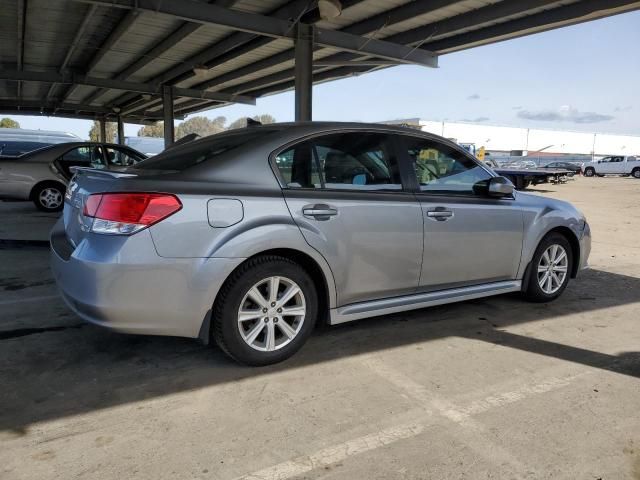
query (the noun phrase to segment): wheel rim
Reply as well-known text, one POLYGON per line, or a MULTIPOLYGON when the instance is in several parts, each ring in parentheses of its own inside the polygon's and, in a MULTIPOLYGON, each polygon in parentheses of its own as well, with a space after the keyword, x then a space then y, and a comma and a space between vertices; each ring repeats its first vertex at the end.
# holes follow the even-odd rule
POLYGON ((62 193, 58 189, 54 188, 45 188, 40 192, 39 196, 39 200, 40 204, 46 208, 51 209, 58 208, 62 203, 62 193))
POLYGON ((237 319, 239 331, 245 343, 255 350, 266 352, 281 349, 293 341, 300 332, 306 316, 306 305, 304 295, 301 288, 291 279, 280 276, 273 276, 261 280, 250 288, 240 303, 237 319))
POLYGON ((587 170, 585 173, 586 176, 593 176, 593 171, 591 170, 587 170))
POLYGON ((637 170, 633 172, 633 176, 636 178, 640 178, 640 170, 637 170))
POLYGON ((543 292, 547 294, 552 294, 557 292, 563 285, 567 276, 568 270, 568 257, 567 252, 563 246, 555 244, 547 248, 541 257, 538 266, 538 283, 543 292))

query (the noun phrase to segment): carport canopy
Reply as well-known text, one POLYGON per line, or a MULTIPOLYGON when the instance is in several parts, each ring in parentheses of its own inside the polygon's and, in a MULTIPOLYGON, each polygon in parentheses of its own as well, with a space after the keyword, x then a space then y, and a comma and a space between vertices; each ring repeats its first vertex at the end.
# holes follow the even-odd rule
POLYGON ((143 123, 165 120, 165 141, 173 142, 173 118, 234 103, 255 104, 256 98, 295 88, 295 120, 311 120, 312 83, 324 82, 405 63, 437 68, 438 56, 457 51, 638 9, 640 1, 622 0, 256 0, 3 0, 0 14, 0 112, 18 114, 38 114, 118 122, 122 134, 122 122, 143 123))

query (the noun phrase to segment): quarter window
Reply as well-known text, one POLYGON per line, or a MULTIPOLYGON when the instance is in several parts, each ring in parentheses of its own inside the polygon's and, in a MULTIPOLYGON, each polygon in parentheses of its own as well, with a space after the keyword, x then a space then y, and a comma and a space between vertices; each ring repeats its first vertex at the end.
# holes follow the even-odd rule
POLYGON ((108 162, 109 166, 120 167, 126 167, 134 165, 143 159, 142 157, 136 156, 129 152, 111 147, 105 147, 108 162))
POLYGON ((402 186, 397 159, 389 136, 385 134, 366 132, 348 132, 322 136, 299 144, 277 155, 275 162, 288 188, 315 188, 361 190, 373 191, 380 190, 401 190, 402 186))
POLYGON ((409 157, 413 164, 421 191, 433 193, 450 194, 481 194, 486 193, 491 175, 478 164, 459 151, 447 145, 431 140, 414 137, 404 137, 405 144, 409 157))

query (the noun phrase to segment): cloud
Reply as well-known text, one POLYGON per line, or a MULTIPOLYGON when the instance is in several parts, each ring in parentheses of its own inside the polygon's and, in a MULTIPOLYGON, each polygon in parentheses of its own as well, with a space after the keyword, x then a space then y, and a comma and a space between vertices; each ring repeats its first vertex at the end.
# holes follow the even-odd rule
POLYGON ((479 100, 481 98, 479 94, 475 93, 467 97, 467 100, 479 100))
POLYGON ((475 123, 482 123, 490 120, 490 118, 488 117, 476 117, 478 118, 470 119, 463 119, 459 120, 462 122, 475 123))
POLYGON ((616 106, 614 110, 616 112, 626 112, 632 110, 632 106, 629 105, 621 107, 622 106, 616 106))
POLYGON ((520 118, 529 120, 551 122, 567 122, 579 124, 585 124, 605 122, 614 119, 614 116, 593 112, 582 112, 570 106, 565 105, 556 111, 550 110, 543 110, 537 111, 521 110, 516 114, 520 118))
POLYGON ((520 110, 524 107, 520 106, 513 106, 512 109, 515 110, 520 110))

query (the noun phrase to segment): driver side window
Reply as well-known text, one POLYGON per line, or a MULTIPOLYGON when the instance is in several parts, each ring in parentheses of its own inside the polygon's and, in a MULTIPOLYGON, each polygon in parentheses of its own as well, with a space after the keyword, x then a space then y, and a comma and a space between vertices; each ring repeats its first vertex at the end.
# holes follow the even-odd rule
POLYGON ((414 137, 403 137, 408 155, 413 164, 414 168, 421 191, 430 193, 449 194, 476 195, 486 193, 491 175, 478 164, 459 151, 447 145, 431 140, 414 137))

